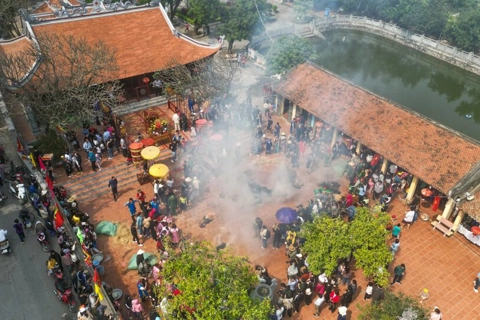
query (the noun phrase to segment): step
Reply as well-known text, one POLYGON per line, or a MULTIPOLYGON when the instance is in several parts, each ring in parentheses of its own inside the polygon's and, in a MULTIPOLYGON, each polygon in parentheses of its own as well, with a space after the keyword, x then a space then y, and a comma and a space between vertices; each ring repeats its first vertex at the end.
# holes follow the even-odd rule
MULTIPOLYGON (((64 186, 67 190, 69 194, 75 194, 76 196, 80 196, 79 192, 85 190, 95 190, 98 188, 106 188, 108 187, 108 183, 111 177, 112 176, 108 176, 103 179, 98 179, 91 183, 77 183, 73 185, 68 186, 64 186)), ((137 178, 136 177, 137 172, 130 174, 117 174, 116 176, 119 182, 119 183, 126 179, 128 179, 131 177, 137 178)))
MULTIPOLYGON (((106 185, 102 187, 98 186, 98 190, 96 189, 89 190, 89 192, 80 193, 76 194, 76 199, 81 203, 89 202, 89 201, 97 199, 101 196, 112 193, 111 192, 111 190, 106 185)), ((135 175, 134 177, 130 177, 127 179, 121 181, 123 182, 119 182, 117 189, 121 192, 123 187, 127 187, 132 185, 132 183, 137 182, 137 178, 135 175)), ((132 196, 133 198, 133 193, 132 196)))
POLYGON ((85 174, 80 177, 67 181, 60 185, 66 188, 75 188, 75 186, 80 184, 84 185, 88 185, 97 183, 105 178, 105 179, 109 180, 112 175, 118 176, 122 176, 130 173, 137 172, 140 170, 133 165, 131 165, 132 169, 128 168, 124 168, 120 169, 116 166, 109 168, 103 168, 102 171, 92 172, 85 174))
POLYGON ((165 96, 157 96, 159 97, 154 97, 147 99, 139 101, 130 102, 119 106, 114 109, 114 111, 115 115, 120 116, 132 113, 138 111, 142 110, 147 109, 150 107, 158 106, 162 105, 167 104, 168 100, 165 96))

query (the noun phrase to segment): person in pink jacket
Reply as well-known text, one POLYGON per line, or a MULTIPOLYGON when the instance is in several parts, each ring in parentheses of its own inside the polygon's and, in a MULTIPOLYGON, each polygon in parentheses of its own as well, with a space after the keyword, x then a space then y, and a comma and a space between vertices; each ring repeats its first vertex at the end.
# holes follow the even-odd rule
POLYGON ((135 318, 141 318, 141 316, 143 312, 143 308, 139 300, 138 299, 134 299, 133 301, 132 299, 132 307, 131 309, 133 313, 135 318))

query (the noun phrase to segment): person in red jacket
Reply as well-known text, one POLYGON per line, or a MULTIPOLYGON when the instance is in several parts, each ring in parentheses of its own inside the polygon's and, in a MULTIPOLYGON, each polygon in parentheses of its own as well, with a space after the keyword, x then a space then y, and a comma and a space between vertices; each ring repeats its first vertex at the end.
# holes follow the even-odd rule
POLYGON ((340 300, 340 297, 338 289, 334 289, 330 294, 329 309, 332 313, 335 312, 336 308, 337 305, 340 300))
POLYGON ((136 198, 143 209, 144 204, 145 206, 146 194, 140 189, 137 190, 136 198))

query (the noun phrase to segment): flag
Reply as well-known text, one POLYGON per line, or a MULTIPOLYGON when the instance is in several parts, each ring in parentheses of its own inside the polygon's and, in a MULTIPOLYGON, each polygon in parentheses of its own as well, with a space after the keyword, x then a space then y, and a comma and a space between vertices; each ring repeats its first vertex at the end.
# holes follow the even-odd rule
POLYGON ((64 220, 64 218, 62 214, 58 208, 59 207, 56 207, 54 213, 54 223, 55 229, 57 229, 63 226, 64 220))
POLYGON ((46 171, 46 166, 45 166, 41 157, 42 156, 38 156, 38 161, 40 169, 46 171))
POLYGON ((58 126, 57 124, 56 129, 63 133, 66 133, 66 130, 59 125, 58 126))
POLYGON ((46 181, 48 188, 51 192, 51 193, 55 194, 53 192, 54 185, 52 180, 49 175, 46 175, 45 181, 46 181))
POLYGON ((76 235, 81 244, 83 245, 84 239, 82 232, 80 228, 77 228, 77 230, 76 235))
POLYGON ((101 302, 103 300, 103 296, 101 292, 101 289, 102 281, 100 277, 96 268, 94 268, 93 283, 94 281, 94 291, 98 296, 101 302))
POLYGON ((94 291, 97 295, 100 301, 102 301, 104 298, 102 292, 101 294, 101 289, 99 285, 96 283, 94 283, 94 291))
POLYGON ((37 167, 34 156, 32 152, 31 151, 29 156, 31 160, 32 164, 36 169, 37 167))
POLYGON ((88 249, 84 246, 86 245, 82 244, 82 251, 84 255, 84 262, 85 262, 87 266, 92 266, 92 263, 91 256, 88 251, 88 249))
POLYGON ((23 146, 20 141, 18 137, 16 138, 17 146, 17 152, 23 153, 22 152, 24 151, 23 146))

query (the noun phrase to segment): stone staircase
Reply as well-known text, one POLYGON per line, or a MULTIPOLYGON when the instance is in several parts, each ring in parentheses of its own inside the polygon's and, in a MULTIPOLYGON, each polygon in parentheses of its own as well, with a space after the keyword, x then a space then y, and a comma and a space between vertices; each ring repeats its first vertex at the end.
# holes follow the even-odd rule
MULTIPOLYGON (((98 198, 103 195, 111 193, 111 189, 108 187, 108 183, 112 176, 116 177, 118 181, 118 190, 121 190, 128 186, 139 186, 136 175, 141 172, 141 168, 134 165, 135 164, 128 165, 124 162, 119 164, 108 167, 103 167, 101 171, 84 173, 83 175, 75 177, 59 185, 65 187, 69 196, 74 195, 77 201, 81 204, 98 198)), ((171 154, 169 150, 161 150, 160 156, 156 159, 156 163, 169 161, 171 154)))
POLYGON ((164 96, 157 96, 138 101, 134 101, 123 104, 116 107, 114 111, 115 115, 120 116, 132 113, 152 107, 167 104, 168 99, 164 96))
POLYGON ((314 37, 315 35, 311 29, 308 25, 303 27, 297 28, 296 28, 295 32, 299 37, 304 38, 314 37))

